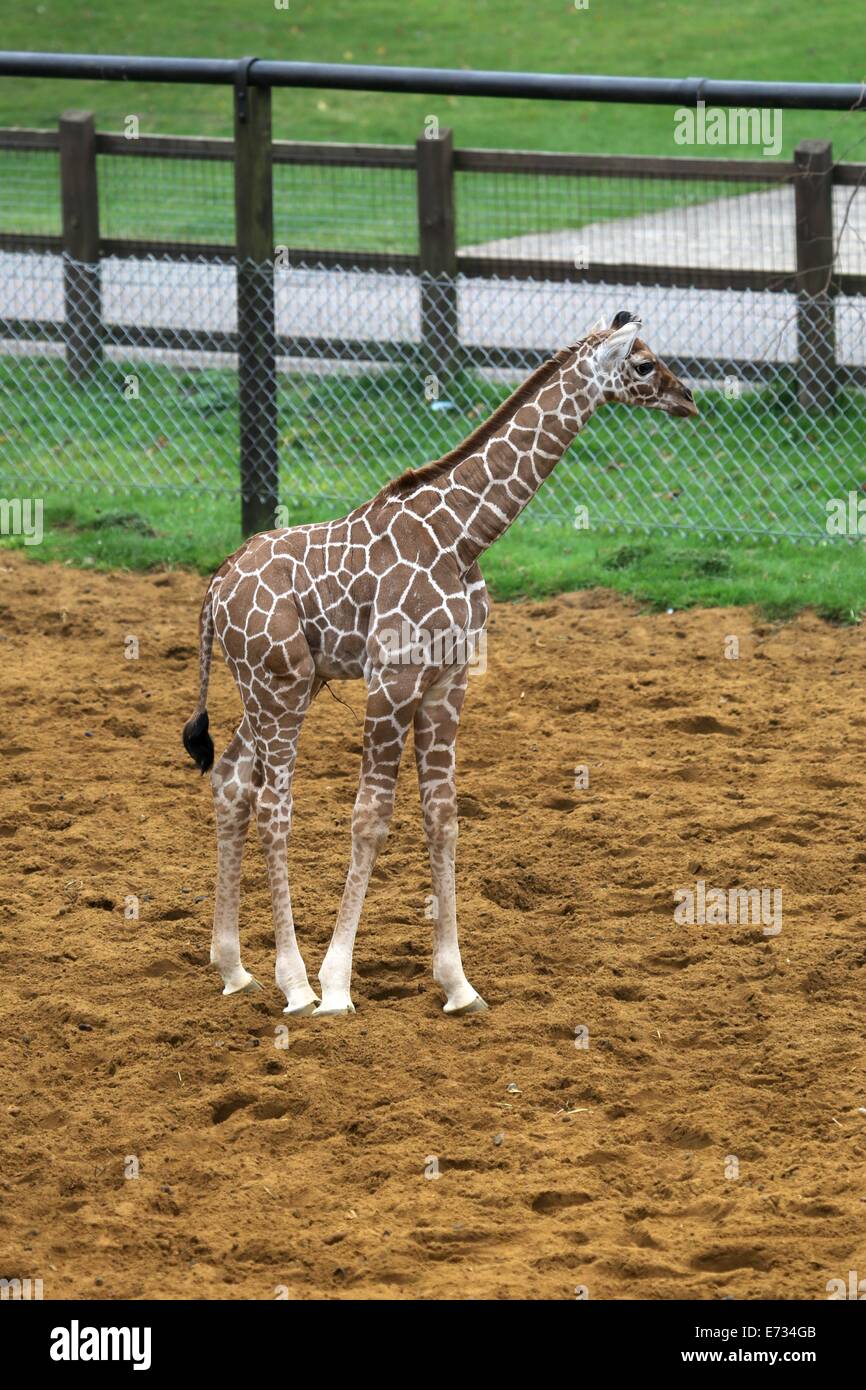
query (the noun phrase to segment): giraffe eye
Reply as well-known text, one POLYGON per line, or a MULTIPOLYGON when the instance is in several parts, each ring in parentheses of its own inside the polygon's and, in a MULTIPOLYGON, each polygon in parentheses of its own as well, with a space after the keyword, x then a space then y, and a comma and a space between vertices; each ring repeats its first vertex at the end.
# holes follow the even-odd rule
POLYGON ((655 365, 652 361, 643 361, 635 365, 635 371, 640 376, 647 376, 653 372, 655 365))

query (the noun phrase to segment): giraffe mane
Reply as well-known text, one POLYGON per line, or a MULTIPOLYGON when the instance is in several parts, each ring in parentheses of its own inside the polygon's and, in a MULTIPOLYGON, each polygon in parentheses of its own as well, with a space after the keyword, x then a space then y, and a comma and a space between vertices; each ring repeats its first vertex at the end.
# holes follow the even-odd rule
POLYGON ((578 345, 560 350, 542 363, 478 426, 458 445, 438 459, 413 469, 408 469, 387 483, 376 496, 376 500, 384 501, 391 497, 402 496, 418 487, 437 481, 452 468, 479 450, 508 418, 531 399, 574 353, 578 345))

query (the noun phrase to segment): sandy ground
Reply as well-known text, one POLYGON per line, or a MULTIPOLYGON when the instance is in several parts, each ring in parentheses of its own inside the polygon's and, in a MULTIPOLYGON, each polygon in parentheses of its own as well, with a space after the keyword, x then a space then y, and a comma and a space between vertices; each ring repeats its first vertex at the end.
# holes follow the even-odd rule
MULTIPOLYGON (((408 758, 391 838, 377 868, 357 945, 354 1018, 294 1021, 282 1032, 264 864, 250 840, 242 917, 246 964, 268 985, 263 995, 225 1000, 207 963, 214 860, 209 790, 180 750, 179 731, 194 703, 196 614, 203 581, 191 575, 108 576, 37 565, 7 552, 0 557, 2 976, 0 1023, 0 1276, 43 1278, 45 1297, 299 1298, 560 1298, 770 1297, 824 1299, 828 1279, 866 1273, 866 1163, 863 684, 866 632, 833 628, 810 616, 776 628, 740 610, 650 616, 599 592, 495 610, 487 675, 472 680, 461 741, 461 899, 464 960, 491 1013, 459 1021, 444 1018, 429 972, 428 875, 408 758), (771 938, 754 924, 677 925, 673 892, 700 879, 709 885, 781 888, 784 930, 771 938), (140 660, 124 659, 126 635, 139 637, 140 660), (140 898, 140 920, 124 918, 126 895, 140 898), (725 638, 739 637, 739 659, 725 659, 725 638), (585 763, 590 787, 575 788, 575 767, 585 763)), ((345 869, 360 731, 349 711, 323 694, 303 737, 291 862, 301 946, 315 975, 331 930, 345 869)), ((219 743, 228 740, 238 702, 220 663, 209 708, 219 743)), ((359 688, 342 689, 360 711, 359 688)))

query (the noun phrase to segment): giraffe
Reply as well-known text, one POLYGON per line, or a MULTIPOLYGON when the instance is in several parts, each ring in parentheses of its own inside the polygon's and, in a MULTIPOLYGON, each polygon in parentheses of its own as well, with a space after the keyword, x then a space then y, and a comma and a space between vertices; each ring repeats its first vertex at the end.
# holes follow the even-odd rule
POLYGON ((328 1016, 354 1013, 350 990, 354 941, 371 872, 388 832, 402 752, 411 728, 433 891, 432 971, 448 1016, 462 1016, 486 1010, 487 1004, 466 979, 458 941, 455 875, 457 824, 455 742, 471 664, 479 650, 489 606, 478 558, 518 517, 595 409, 613 402, 659 409, 676 418, 698 414, 692 395, 637 336, 641 320, 622 310, 609 327, 599 319, 581 340, 547 360, 459 446, 438 460, 401 474, 366 503, 339 520, 267 531, 252 537, 215 572, 204 598, 200 621, 200 693, 195 711, 183 730, 184 745, 203 773, 212 769, 218 856, 211 961, 220 971, 225 996, 262 988, 241 963, 239 932, 240 864, 249 821, 254 817, 267 864, 275 931, 277 985, 286 999, 285 1014, 328 1016), (363 678, 367 696, 359 787, 353 809, 349 868, 335 926, 318 976, 321 998, 312 989, 296 939, 287 866, 295 759, 303 719, 322 686, 332 678, 363 678), (215 762, 208 726, 207 693, 214 634, 218 636, 243 703, 243 717, 225 753, 215 762))

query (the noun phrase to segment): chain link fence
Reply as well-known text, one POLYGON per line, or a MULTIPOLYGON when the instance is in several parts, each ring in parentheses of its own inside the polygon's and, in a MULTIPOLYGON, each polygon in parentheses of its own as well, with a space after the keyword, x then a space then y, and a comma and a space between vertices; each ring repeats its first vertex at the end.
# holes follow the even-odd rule
POLYGON ((803 264, 795 171, 768 166, 765 182, 627 174, 499 172, 456 157, 453 181, 455 269, 442 275, 426 271, 410 146, 404 167, 345 167, 307 163, 274 164, 274 264, 263 268, 227 253, 233 232, 231 164, 98 154, 102 248, 97 265, 74 258, 62 247, 57 150, 0 150, 0 483, 4 495, 95 492, 126 498, 145 493, 237 495, 255 479, 262 498, 278 496, 289 520, 334 514, 366 499, 389 477, 453 448, 545 356, 580 337, 591 322, 627 307, 641 313, 646 342, 696 390, 701 419, 685 426, 654 413, 614 406, 596 414, 531 506, 534 518, 572 523, 579 512, 595 527, 826 539, 829 502, 866 488, 862 451, 866 420, 866 193, 853 175, 830 188, 832 253, 803 264), (202 245, 203 254, 181 254, 176 243, 202 245))

